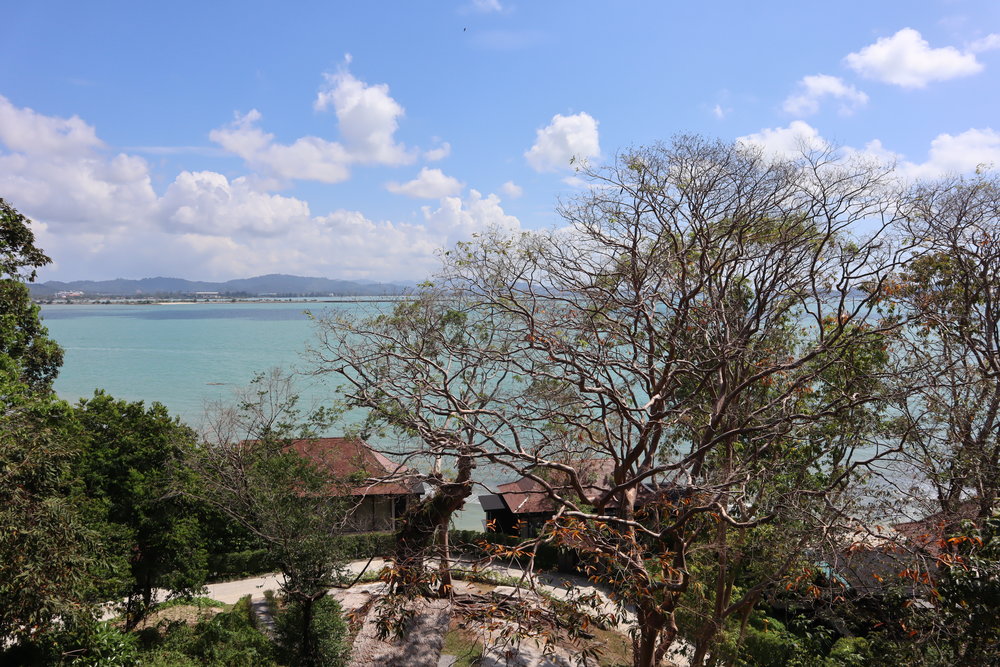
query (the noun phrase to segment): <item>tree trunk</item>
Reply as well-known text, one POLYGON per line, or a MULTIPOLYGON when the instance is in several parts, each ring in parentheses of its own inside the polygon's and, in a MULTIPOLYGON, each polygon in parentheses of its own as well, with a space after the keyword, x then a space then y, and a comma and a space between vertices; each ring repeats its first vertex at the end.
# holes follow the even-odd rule
POLYGON ((655 667, 660 661, 664 652, 657 650, 657 642, 666 624, 666 617, 658 610, 644 609, 641 607, 637 609, 637 619, 639 627, 639 640, 634 644, 633 667, 655 667))
POLYGON ((464 505, 465 500, 473 491, 471 476, 475 463, 470 455, 459 455, 458 460, 458 474, 455 481, 441 484, 434 495, 425 499, 405 514, 396 533, 395 568, 389 583, 391 592, 409 595, 431 595, 428 585, 425 560, 433 545, 434 537, 442 525, 447 526, 453 513, 464 505))
POLYGON ((717 631, 714 623, 710 623, 706 629, 699 635, 695 643, 695 651, 690 663, 691 667, 702 667, 705 663, 705 659, 707 655, 713 639, 717 631))
POLYGON ((300 630, 301 636, 300 659, 300 664, 306 667, 310 667, 314 665, 319 665, 319 658, 316 654, 316 648, 311 623, 313 615, 313 611, 314 599, 310 597, 301 600, 301 613, 302 611, 300 630))
POLYGON ((448 598, 452 597, 453 585, 450 567, 450 549, 449 538, 450 516, 443 519, 439 526, 440 544, 439 587, 439 596, 442 598, 448 598))

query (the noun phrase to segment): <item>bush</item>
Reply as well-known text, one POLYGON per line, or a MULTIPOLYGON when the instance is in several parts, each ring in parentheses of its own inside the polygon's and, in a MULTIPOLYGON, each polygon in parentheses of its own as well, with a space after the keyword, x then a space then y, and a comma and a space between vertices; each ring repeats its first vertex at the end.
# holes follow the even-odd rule
POLYGON ((348 627, 344 620, 341 606, 337 600, 327 595, 313 602, 313 612, 310 629, 316 648, 316 655, 309 657, 302 655, 302 610, 300 605, 291 603, 274 615, 283 661, 291 665, 311 664, 326 667, 347 667, 350 663, 350 647, 347 641, 348 627))
POLYGON ((373 532, 369 533, 348 534, 337 536, 332 542, 331 546, 342 558, 350 560, 374 557, 387 557, 392 555, 395 547, 395 537, 393 532, 373 532))
POLYGON ((278 564, 266 549, 254 549, 243 551, 209 555, 209 579, 213 580, 245 577, 258 575, 278 570, 278 564))
POLYGON ((137 637, 122 631, 108 622, 95 622, 91 621, 41 635, 36 641, 17 644, 0 651, 0 665, 71 665, 75 667, 105 666, 114 667, 130 667, 137 664, 139 657, 137 637))
MULTIPOLYGON (((244 551, 213 554, 208 559, 210 580, 221 580, 254 576, 279 570, 279 564, 266 549, 253 549, 244 551)), ((388 532, 339 535, 330 541, 330 549, 340 557, 348 560, 390 556, 393 552, 395 544, 394 534, 388 532)))
POLYGON ((273 647, 270 641, 257 629, 250 603, 250 595, 239 600, 230 611, 221 613, 192 627, 182 623, 172 624, 160 645, 154 650, 143 656, 142 665, 183 665, 194 664, 218 667, 247 667, 275 665, 273 647))

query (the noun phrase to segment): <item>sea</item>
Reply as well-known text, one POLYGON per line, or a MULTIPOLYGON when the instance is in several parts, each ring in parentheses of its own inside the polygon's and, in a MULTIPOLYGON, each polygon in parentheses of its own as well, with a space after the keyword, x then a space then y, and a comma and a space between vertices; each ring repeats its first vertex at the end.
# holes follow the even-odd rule
MULTIPOLYGON (((309 315, 334 310, 353 317, 363 317, 390 304, 367 301, 273 301, 243 302, 192 302, 141 304, 43 304, 40 311, 49 333, 65 350, 64 363, 54 387, 59 396, 71 402, 91 396, 99 388, 118 399, 162 403, 171 413, 198 430, 206 423, 213 404, 234 402, 236 390, 247 386, 255 375, 278 367, 292 373, 304 410, 332 404, 338 392, 326 377, 314 375, 315 365, 306 352, 316 339, 315 323, 309 315)), ((485 516, 474 493, 454 521, 455 528, 481 530, 485 516)), ((336 436, 352 425, 350 416, 326 435, 336 436)))

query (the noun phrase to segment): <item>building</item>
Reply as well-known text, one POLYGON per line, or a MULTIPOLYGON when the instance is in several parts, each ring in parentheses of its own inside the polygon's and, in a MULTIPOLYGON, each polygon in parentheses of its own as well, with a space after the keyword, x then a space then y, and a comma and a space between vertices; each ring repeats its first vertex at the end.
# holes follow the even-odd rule
POLYGON ((347 525, 349 531, 356 532, 390 531, 411 505, 419 501, 424 491, 423 484, 416 479, 415 471, 404 465, 395 463, 358 438, 317 438, 292 441, 289 447, 338 479, 346 480, 346 484, 336 492, 338 497, 349 498, 350 510, 347 525))
MULTIPOLYGON (((490 529, 494 531, 527 538, 536 536, 545 524, 556 512, 557 504, 551 497, 543 484, 529 477, 523 477, 515 481, 499 485, 496 494, 479 495, 479 501, 486 514, 490 529)), ((584 459, 570 463, 578 472, 587 504, 594 504, 596 500, 614 486, 612 479, 616 464, 612 458, 584 459)), ((640 486, 636 503, 637 507, 646 507, 648 519, 659 521, 659 505, 676 501, 690 492, 673 484, 667 483, 656 486, 645 483, 640 486)), ((544 478, 556 493, 565 498, 580 499, 564 474, 556 470, 542 468, 538 476, 544 478)), ((619 508, 617 502, 613 500, 604 506, 604 511, 609 515, 616 515, 619 508)))
MULTIPOLYGON (((553 516, 556 510, 556 504, 549 495, 542 483, 528 477, 523 477, 515 481, 499 485, 496 494, 480 495, 479 500, 486 514, 488 523, 494 531, 524 537, 532 537, 538 534, 545 522, 553 516)), ((614 469, 614 461, 610 459, 585 459, 573 464, 581 478, 587 501, 591 502, 612 486, 610 477, 614 469)), ((551 469, 546 469, 538 475, 545 477, 554 490, 569 497, 575 493, 561 473, 551 469)))

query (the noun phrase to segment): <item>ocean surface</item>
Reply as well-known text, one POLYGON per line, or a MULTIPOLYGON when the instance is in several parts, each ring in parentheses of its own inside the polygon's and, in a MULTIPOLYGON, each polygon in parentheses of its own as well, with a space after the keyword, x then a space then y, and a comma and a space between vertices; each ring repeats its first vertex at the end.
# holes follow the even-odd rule
MULTIPOLYGON (((296 383, 305 408, 330 404, 337 390, 323 379, 308 374, 313 368, 304 353, 315 339, 314 324, 306 313, 335 309, 362 316, 377 309, 380 304, 343 302, 255 302, 251 303, 190 303, 143 305, 42 305, 42 316, 50 334, 65 350, 64 364, 54 387, 61 397, 72 402, 91 396, 98 387, 116 398, 160 403, 196 429, 204 423, 208 403, 231 401, 236 388, 247 386, 255 374, 277 367, 299 373, 296 383)), ((484 515, 474 495, 455 523, 459 529, 481 529, 484 515)))

